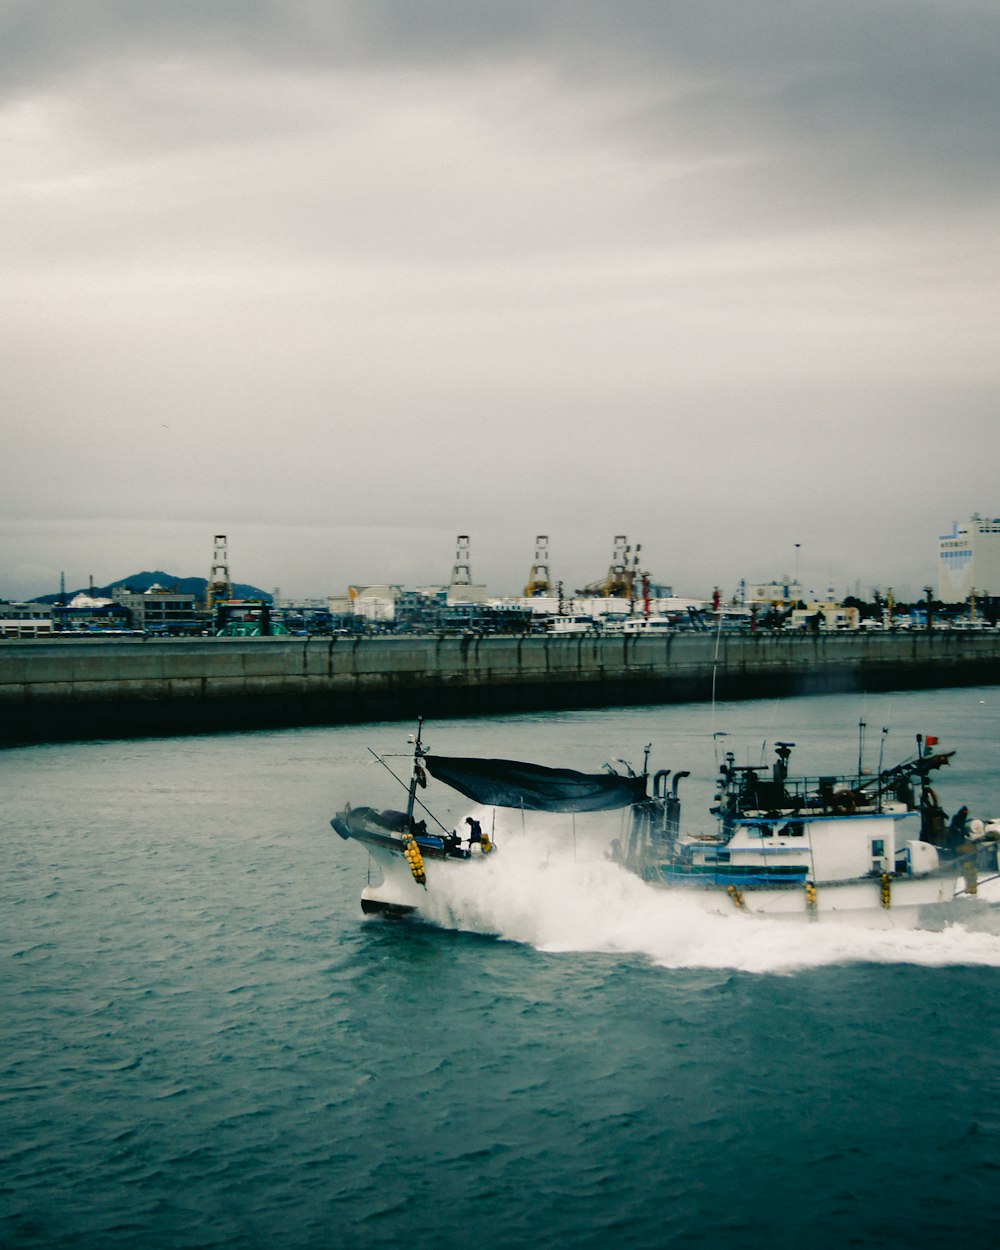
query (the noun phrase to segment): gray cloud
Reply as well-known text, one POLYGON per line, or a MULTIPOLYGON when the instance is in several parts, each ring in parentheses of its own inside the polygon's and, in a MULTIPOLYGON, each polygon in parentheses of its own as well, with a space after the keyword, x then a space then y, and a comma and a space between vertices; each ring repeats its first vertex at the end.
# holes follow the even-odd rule
POLYGON ((957 517, 995 509, 997 334, 998 19, 993 4, 911 1, 881 4, 466 3, 92 4, 8 3, 0 43, 0 136, 8 175, 0 192, 4 438, 11 450, 0 469, 6 524, 0 595, 39 593, 71 556, 104 581, 156 562, 183 573, 207 564, 212 533, 228 530, 248 562, 240 577, 302 593, 338 590, 349 580, 423 581, 447 575, 453 533, 471 532, 481 575, 500 591, 523 583, 537 531, 553 536, 553 561, 569 586, 600 575, 616 532, 643 542, 653 573, 688 592, 781 573, 798 541, 804 580, 921 585, 933 574, 934 539, 957 517))

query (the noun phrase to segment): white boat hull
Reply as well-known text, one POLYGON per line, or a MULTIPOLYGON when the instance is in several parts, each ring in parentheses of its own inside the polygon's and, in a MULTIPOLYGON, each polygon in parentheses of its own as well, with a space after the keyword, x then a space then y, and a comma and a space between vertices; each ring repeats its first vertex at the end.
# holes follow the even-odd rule
POLYGON ((380 883, 371 882, 362 890, 361 903, 363 913, 398 917, 427 910, 428 900, 453 874, 466 874, 479 868, 487 857, 477 849, 467 859, 448 858, 425 860, 425 879, 423 883, 417 881, 401 849, 369 844, 365 847, 382 878, 380 883))
POLYGON ((362 892, 361 901, 362 909, 366 914, 405 915, 418 910, 426 901, 427 884, 417 882, 401 852, 392 851, 379 847, 367 846, 370 856, 382 876, 382 881, 377 884, 369 883, 362 892))
POLYGON ((707 886, 649 881, 653 888, 665 890, 691 901, 710 914, 721 915, 745 914, 757 917, 810 922, 835 922, 881 928, 915 927, 927 909, 952 901, 956 894, 956 878, 950 874, 936 874, 932 876, 892 879, 886 892, 878 878, 831 883, 818 886, 812 896, 800 885, 743 887, 707 886))

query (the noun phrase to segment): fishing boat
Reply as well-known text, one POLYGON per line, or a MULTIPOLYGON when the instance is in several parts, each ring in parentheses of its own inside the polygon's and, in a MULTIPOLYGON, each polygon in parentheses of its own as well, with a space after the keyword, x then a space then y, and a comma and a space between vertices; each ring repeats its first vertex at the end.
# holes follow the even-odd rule
POLYGON ((409 781, 395 775, 386 758, 371 752, 407 791, 406 810, 346 805, 330 822, 339 836, 365 845, 381 876, 362 891, 362 911, 396 917, 427 909, 429 897, 457 874, 480 871, 498 852, 495 818, 484 831, 482 818, 501 809, 549 813, 622 812, 621 834, 612 843, 606 857, 656 889, 674 891, 712 913, 812 920, 844 920, 869 926, 908 926, 961 895, 975 895, 983 882, 997 883, 1000 822, 972 819, 963 807, 949 823, 931 784, 932 774, 947 765, 955 752, 936 752, 937 739, 917 737, 917 754, 900 764, 864 775, 860 743, 855 774, 792 778, 788 765, 795 743, 776 742, 774 765, 738 765, 732 752, 725 753, 707 823, 688 827, 683 820, 679 784, 691 773, 662 769, 650 775, 648 746, 640 774, 621 759, 594 774, 511 760, 433 755, 422 742, 422 720, 415 735, 409 781), (451 830, 420 797, 429 775, 479 807, 451 830))
POLYGON ((662 770, 653 775, 648 797, 634 808, 626 840, 613 843, 611 857, 655 888, 681 892, 710 912, 812 920, 835 919, 880 926, 915 924, 927 910, 979 891, 980 883, 996 879, 1000 821, 971 820, 963 807, 949 824, 930 782, 932 774, 948 764, 954 752, 936 752, 937 739, 918 737, 915 757, 869 776, 862 775, 861 753, 856 774, 792 778, 788 764, 795 743, 777 742, 773 765, 738 765, 732 752, 726 753, 720 771, 709 831, 685 831, 677 785, 689 773, 662 770))
POLYGON ((481 809, 516 809, 520 812, 589 813, 631 809, 645 802, 646 778, 609 771, 593 774, 510 760, 443 756, 430 753, 422 742, 422 719, 414 736, 411 772, 408 782, 396 776, 385 757, 371 753, 408 791, 406 810, 380 810, 370 806, 345 807, 330 821, 333 828, 343 839, 357 841, 366 847, 382 879, 368 884, 362 892, 361 905, 364 913, 400 916, 426 909, 429 896, 453 875, 480 871, 499 851, 494 824, 484 831, 479 816, 466 816, 455 830, 442 823, 419 795, 426 788, 429 774, 459 795, 471 800, 481 809))

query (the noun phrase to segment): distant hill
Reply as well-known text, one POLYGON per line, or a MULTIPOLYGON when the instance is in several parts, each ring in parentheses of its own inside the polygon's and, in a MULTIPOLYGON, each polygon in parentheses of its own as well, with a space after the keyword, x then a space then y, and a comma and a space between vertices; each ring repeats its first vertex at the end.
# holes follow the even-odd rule
MULTIPOLYGON (((124 586, 137 593, 143 593, 155 584, 167 590, 193 594, 203 601, 207 587, 207 578, 180 578, 162 571, 147 571, 120 578, 103 587, 83 587, 73 590, 67 589, 65 598, 67 602, 77 594, 92 594, 96 597, 111 598, 112 588, 124 586)), ((272 598, 271 594, 249 584, 235 583, 232 588, 234 597, 244 599, 261 599, 270 604, 272 598)), ((58 602, 62 596, 56 593, 37 597, 30 602, 50 604, 58 602)))

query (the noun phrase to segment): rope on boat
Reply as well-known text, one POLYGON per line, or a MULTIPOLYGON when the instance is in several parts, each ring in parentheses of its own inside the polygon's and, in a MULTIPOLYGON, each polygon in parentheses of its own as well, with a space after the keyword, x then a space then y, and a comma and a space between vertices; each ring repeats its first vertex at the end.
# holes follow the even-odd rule
POLYGON ((1000 872, 985 876, 980 877, 977 871, 975 883, 970 887, 968 884, 968 877, 964 876, 967 883, 962 889, 956 890, 955 897, 965 894, 975 895, 978 891, 978 885, 1000 880, 1000 872))
MULTIPOLYGON (((370 747, 367 747, 369 752, 403 788, 408 790, 408 785, 389 766, 381 756, 370 747)), ((415 804, 419 806, 445 833, 449 832, 448 828, 422 800, 414 796, 415 804)))

